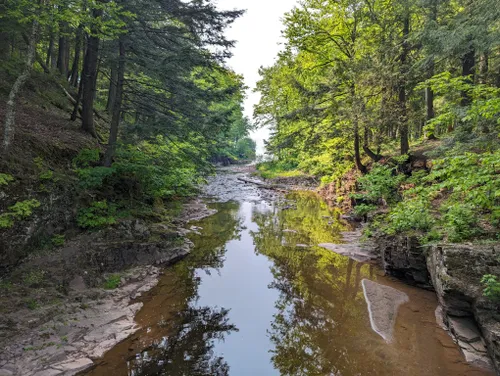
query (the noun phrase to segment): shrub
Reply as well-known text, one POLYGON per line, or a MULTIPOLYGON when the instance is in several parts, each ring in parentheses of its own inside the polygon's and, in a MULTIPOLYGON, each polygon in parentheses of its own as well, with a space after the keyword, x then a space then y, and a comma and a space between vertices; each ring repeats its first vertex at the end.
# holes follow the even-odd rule
POLYGON ((354 209, 354 214, 358 216, 364 216, 378 209, 376 205, 360 204, 361 205, 357 205, 354 209))
POLYGON ((112 204, 108 204, 106 200, 91 203, 90 207, 84 208, 79 210, 77 217, 77 222, 80 227, 85 228, 95 228, 104 227, 116 223, 115 212, 116 214, 116 206, 112 204))
POLYGON ((39 286, 44 281, 45 277, 45 271, 37 270, 33 270, 24 276, 23 281, 23 282, 26 286, 33 287, 39 286))
POLYGON ((455 203, 447 208, 447 210, 443 217, 443 226, 446 234, 450 242, 459 242, 470 239, 481 234, 481 230, 478 226, 478 219, 477 214, 474 210, 473 206, 465 204, 455 203))
POLYGON ((427 231, 431 229, 435 221, 430 212, 428 203, 421 199, 418 198, 398 203, 390 212, 389 217, 390 222, 387 229, 387 233, 396 233, 410 231, 427 231))
POLYGON ((354 195, 355 198, 365 200, 370 202, 376 204, 382 199, 389 203, 394 203, 400 201, 401 197, 398 192, 399 185, 405 180, 405 176, 401 174, 397 174, 396 169, 392 167, 380 165, 376 165, 369 173, 358 178, 358 183, 361 189, 365 193, 354 195))
POLYGON ((65 235, 61 234, 57 234, 59 235, 54 235, 51 239, 51 243, 55 246, 60 246, 64 245, 65 241, 65 235))
POLYGON ((100 166, 98 167, 90 167, 76 170, 79 177, 80 183, 81 188, 86 189, 96 189, 102 187, 107 179, 113 176, 116 172, 116 168, 109 168, 100 166))
POLYGON ((0 186, 8 185, 8 184, 14 180, 13 176, 12 176, 8 174, 0 173, 0 186))
POLYGON ((0 215, 0 229, 13 227, 15 219, 24 219, 32 215, 34 209, 40 206, 40 202, 36 199, 32 199, 19 202, 9 207, 9 212, 4 213, 0 215))
POLYGON ((121 280, 121 276, 118 274, 113 274, 106 279, 104 283, 104 288, 107 289, 116 289, 120 284, 121 280))
POLYGON ((483 295, 493 300, 500 300, 500 282, 498 282, 498 277, 493 275, 486 275, 482 278, 481 282, 484 286, 483 295))
POLYGON ((85 168, 95 164, 96 163, 100 161, 100 154, 98 149, 83 149, 73 160, 73 166, 76 168, 85 168))

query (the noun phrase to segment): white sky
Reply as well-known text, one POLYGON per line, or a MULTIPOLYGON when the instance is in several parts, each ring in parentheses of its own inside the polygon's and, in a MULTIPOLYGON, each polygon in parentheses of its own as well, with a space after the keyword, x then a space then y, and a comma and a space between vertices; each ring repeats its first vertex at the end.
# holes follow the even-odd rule
MULTIPOLYGON (((272 65, 282 47, 281 31, 283 27, 281 20, 284 14, 298 4, 298 0, 217 0, 218 7, 225 10, 240 9, 246 9, 246 13, 234 22, 232 27, 226 33, 229 39, 238 41, 233 51, 234 56, 229 60, 228 64, 235 72, 244 76, 246 85, 250 88, 247 93, 247 99, 245 103, 245 113, 251 120, 253 115, 253 106, 259 102, 259 94, 252 92, 259 78, 258 70, 262 66, 266 67, 272 65)), ((251 135, 258 143, 257 154, 263 154, 264 150, 263 140, 267 138, 269 133, 267 129, 259 129, 251 135)))

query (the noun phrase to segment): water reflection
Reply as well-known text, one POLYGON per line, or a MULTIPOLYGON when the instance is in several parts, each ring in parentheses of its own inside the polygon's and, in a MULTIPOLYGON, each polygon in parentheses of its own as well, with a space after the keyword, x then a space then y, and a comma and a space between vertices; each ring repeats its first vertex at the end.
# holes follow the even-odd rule
POLYGON ((216 204, 218 214, 199 222, 203 235, 193 237, 196 248, 187 259, 166 271, 158 286, 143 299, 144 307, 135 319, 144 329, 106 354, 101 363, 89 374, 98 375, 232 375, 236 376, 301 375, 313 376, 338 375, 483 375, 487 373, 463 363, 461 355, 449 336, 436 325, 434 314, 436 300, 433 294, 385 278, 372 265, 356 262, 316 245, 320 243, 338 243, 342 241, 341 232, 351 230, 336 211, 331 210, 313 194, 292 194, 287 201, 272 205, 252 202, 216 204), (362 280, 370 280, 376 286, 390 286, 408 296, 409 301, 393 312, 394 320, 393 340, 389 343, 372 329, 362 286, 362 280))
POLYGON ((172 321, 165 323, 169 328, 170 335, 138 354, 132 359, 128 361, 129 376, 158 375, 225 376, 229 374, 229 367, 222 357, 215 355, 213 350, 216 342, 223 340, 226 335, 238 329, 229 323, 228 310, 205 307, 201 308, 189 308, 181 313, 172 321))

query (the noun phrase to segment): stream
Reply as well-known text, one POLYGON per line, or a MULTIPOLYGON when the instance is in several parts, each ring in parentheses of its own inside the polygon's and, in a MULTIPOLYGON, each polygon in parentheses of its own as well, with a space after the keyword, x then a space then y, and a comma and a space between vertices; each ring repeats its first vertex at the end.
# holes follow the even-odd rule
POLYGON ((271 191, 263 191, 237 180, 239 173, 224 171, 210 181, 205 190, 209 206, 218 210, 217 214, 196 223, 191 239, 196 245, 191 255, 176 265, 166 269, 158 285, 140 300, 145 304, 135 319, 142 329, 108 352, 87 375, 185 375, 189 376, 206 375, 264 376, 271 375, 485 375, 490 373, 467 364, 455 343, 436 321, 437 300, 434 293, 406 285, 386 276, 376 266, 352 260, 317 245, 324 243, 342 244, 342 232, 354 230, 350 224, 342 220, 339 213, 331 209, 313 193, 294 193, 281 197, 271 191))

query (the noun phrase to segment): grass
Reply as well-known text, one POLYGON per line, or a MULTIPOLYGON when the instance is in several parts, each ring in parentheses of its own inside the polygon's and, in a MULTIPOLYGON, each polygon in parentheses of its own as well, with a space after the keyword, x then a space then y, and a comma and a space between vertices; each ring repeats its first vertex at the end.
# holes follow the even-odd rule
POLYGON ((121 276, 118 274, 114 274, 110 276, 109 276, 104 283, 104 288, 109 290, 116 289, 120 284, 121 280, 121 276))
POLYGON ((256 166, 258 173, 261 177, 266 179, 283 178, 289 178, 293 177, 306 176, 305 173, 297 169, 293 164, 281 162, 271 161, 269 162, 264 162, 260 163, 256 166))

